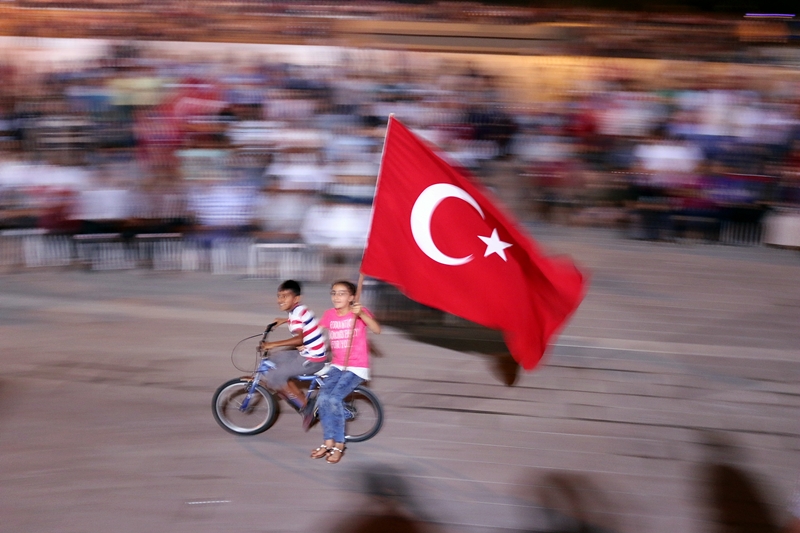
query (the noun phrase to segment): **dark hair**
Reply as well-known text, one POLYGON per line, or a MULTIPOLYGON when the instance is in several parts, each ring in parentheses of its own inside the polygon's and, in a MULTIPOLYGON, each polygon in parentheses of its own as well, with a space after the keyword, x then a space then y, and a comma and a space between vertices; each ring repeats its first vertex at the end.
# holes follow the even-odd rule
POLYGON ((340 280, 333 283, 332 283, 331 287, 335 286, 336 285, 342 285, 346 287, 351 295, 355 295, 356 293, 356 286, 352 283, 350 281, 344 280, 340 280))
POLYGON ((291 280, 286 280, 279 285, 278 290, 279 292, 284 291, 290 291, 298 296, 302 294, 300 281, 291 280))

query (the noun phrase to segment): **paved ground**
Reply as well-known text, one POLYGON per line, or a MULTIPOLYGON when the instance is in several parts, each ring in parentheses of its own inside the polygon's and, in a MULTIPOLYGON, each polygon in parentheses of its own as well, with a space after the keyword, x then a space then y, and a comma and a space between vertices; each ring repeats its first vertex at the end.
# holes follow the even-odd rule
MULTIPOLYGON (((193 273, 36 271, 0 275, 0 532, 215 532, 228 530, 281 532, 390 531, 382 515, 392 504, 423 527, 443 532, 578 531, 576 523, 592 526, 580 531, 649 532, 655 533, 725 531, 724 524, 737 524, 737 531, 770 531, 785 518, 784 509, 800 467, 798 418, 800 361, 800 254, 788 250, 646 243, 619 239, 611 232, 534 226, 534 232, 547 251, 569 254, 592 274, 589 295, 538 371, 510 373, 494 336, 478 330, 387 329, 376 341, 373 388, 384 401, 388 421, 372 441, 352 445, 337 467, 307 458, 320 439, 318 427, 304 434, 297 415, 286 412, 270 431, 252 438, 233 437, 220 429, 211 417, 210 396, 221 382, 241 374, 231 365, 230 350, 238 339, 258 332, 275 313, 275 281, 193 273), (396 495, 378 500, 365 494, 365 480, 396 495)), ((328 306, 327 285, 309 285, 306 301, 319 311, 328 306)))

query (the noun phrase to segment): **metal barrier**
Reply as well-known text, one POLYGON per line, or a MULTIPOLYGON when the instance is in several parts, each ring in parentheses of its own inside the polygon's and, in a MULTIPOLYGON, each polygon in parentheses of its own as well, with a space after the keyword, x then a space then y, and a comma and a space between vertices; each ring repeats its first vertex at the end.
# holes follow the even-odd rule
MULTIPOLYGON (((92 271, 144 268, 156 271, 209 271, 215 274, 240 274, 250 278, 299 279, 313 282, 355 279, 363 250, 359 248, 314 247, 299 243, 257 243, 250 237, 223 238, 204 242, 176 233, 139 234, 125 240, 120 233, 82 234, 72 236, 51 234, 41 229, 0 230, 0 271, 11 271, 26 268, 81 266, 92 271)), ((765 224, 758 222, 738 222, 724 221, 719 228, 718 242, 722 244, 749 246, 759 246, 770 236, 765 237, 765 224)), ((398 317, 409 311, 405 303, 394 306, 395 295, 384 294, 388 307, 386 311, 398 317)), ((698 239, 709 243, 718 240, 707 234, 698 239)))
POLYGON ((21 267, 39 267, 68 266, 72 263, 73 249, 71 237, 64 235, 49 235, 46 229, 19 229, 17 230, 7 230, 0 232, 0 267, 16 268, 21 267))
POLYGON ((249 258, 249 251, 254 242, 252 238, 241 237, 241 238, 222 239, 214 241, 211 250, 211 272, 215 274, 246 274, 248 268, 249 258))
POLYGON ((13 270, 24 266, 24 238, 32 230, 3 230, 0 234, 0 268, 7 270, 13 270))
POLYGON ((73 237, 75 248, 75 259, 78 264, 89 270, 97 271, 110 270, 135 269, 138 265, 136 248, 123 240, 120 233, 100 233, 96 234, 80 234, 73 237))
POLYGON ((46 235, 37 240, 35 244, 31 242, 31 250, 26 249, 26 266, 45 267, 63 267, 71 265, 74 252, 74 244, 71 236, 65 235, 46 235))
POLYGON ((247 274, 252 277, 289 276, 301 277, 310 281, 322 279, 322 258, 316 250, 306 249, 304 245, 286 244, 256 245, 251 237, 220 238, 209 241, 200 241, 179 233, 138 234, 127 239, 120 233, 81 234, 70 236, 49 234, 43 229, 21 229, 0 231, 0 270, 13 270, 23 268, 79 266, 92 271, 144 268, 159 271, 210 271, 215 274, 247 274))
POLYGON ((183 242, 181 233, 155 233, 151 234, 138 234, 134 237, 137 243, 136 247, 138 255, 138 266, 142 268, 147 268, 158 271, 182 270, 183 264, 182 260, 183 256, 183 242))
POLYGON ((305 244, 289 243, 257 243, 250 246, 248 257, 247 276, 253 278, 299 279, 306 281, 321 281, 323 277, 323 260, 322 255, 318 249, 309 247, 305 244))
POLYGON ((726 221, 721 224, 720 229, 719 242, 723 244, 750 246, 760 246, 763 242, 763 237, 764 233, 762 223, 758 222, 730 222, 726 221))
POLYGON ((266 278, 295 279, 317 282, 321 281, 330 282, 341 279, 355 280, 358 276, 360 262, 363 252, 362 247, 336 247, 312 246, 296 243, 257 243, 250 247, 248 270, 248 278, 266 278))
POLYGON ((183 240, 180 249, 180 269, 184 271, 209 271, 215 274, 247 274, 248 264, 249 251, 254 242, 252 238, 247 237, 217 238, 208 240, 202 239, 196 239, 191 237, 183 240))

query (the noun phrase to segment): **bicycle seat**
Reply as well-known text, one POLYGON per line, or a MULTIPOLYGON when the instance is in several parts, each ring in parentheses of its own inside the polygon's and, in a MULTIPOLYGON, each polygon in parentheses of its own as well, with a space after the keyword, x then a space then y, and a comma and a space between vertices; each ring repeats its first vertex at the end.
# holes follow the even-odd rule
POLYGON ((327 375, 328 372, 331 366, 331 363, 326 363, 324 367, 318 371, 313 374, 321 377, 327 375))

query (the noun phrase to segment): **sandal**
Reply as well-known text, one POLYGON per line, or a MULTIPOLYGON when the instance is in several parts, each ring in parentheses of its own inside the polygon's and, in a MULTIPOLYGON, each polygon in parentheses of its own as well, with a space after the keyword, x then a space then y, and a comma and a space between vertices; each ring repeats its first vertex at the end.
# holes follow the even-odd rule
POLYGON ((327 463, 334 464, 338 463, 341 459, 345 450, 338 448, 334 446, 328 449, 328 456, 326 460, 327 463))
POLYGON ((328 448, 324 443, 312 451, 310 457, 315 459, 319 459, 325 457, 331 453, 331 448, 328 448))

